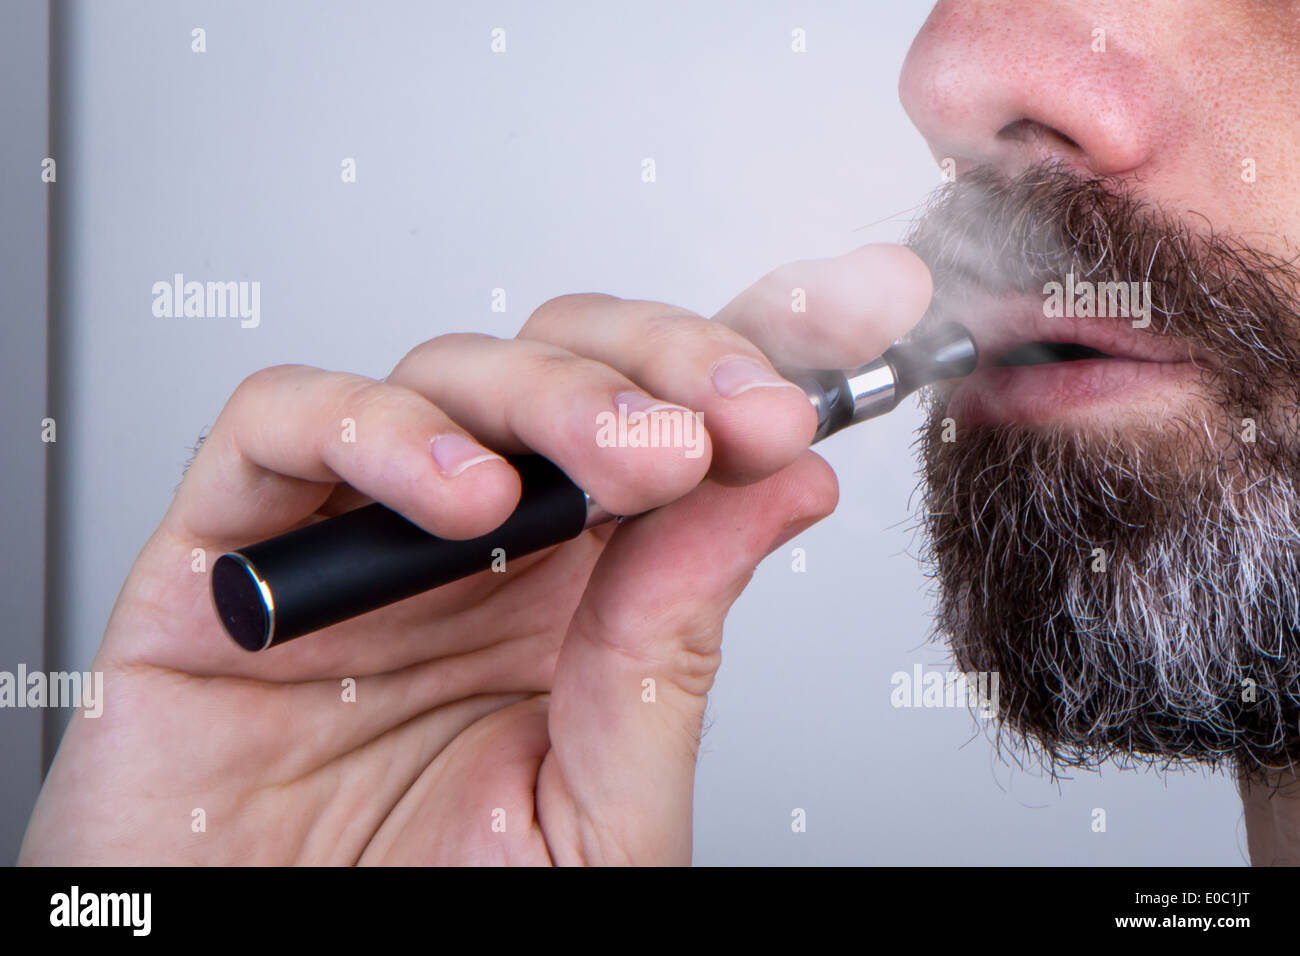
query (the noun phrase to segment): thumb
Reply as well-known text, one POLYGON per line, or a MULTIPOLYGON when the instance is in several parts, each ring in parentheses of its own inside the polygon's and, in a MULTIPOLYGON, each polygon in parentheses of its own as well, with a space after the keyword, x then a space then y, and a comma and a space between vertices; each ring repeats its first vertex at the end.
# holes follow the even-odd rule
POLYGON ((763 556, 835 509, 838 491, 834 473, 820 457, 809 451, 790 466, 758 483, 738 488, 706 482, 688 496, 617 529, 593 573, 558 656, 549 709, 550 750, 538 775, 537 812, 556 863, 690 863, 694 772, 702 720, 720 659, 723 619, 763 556))

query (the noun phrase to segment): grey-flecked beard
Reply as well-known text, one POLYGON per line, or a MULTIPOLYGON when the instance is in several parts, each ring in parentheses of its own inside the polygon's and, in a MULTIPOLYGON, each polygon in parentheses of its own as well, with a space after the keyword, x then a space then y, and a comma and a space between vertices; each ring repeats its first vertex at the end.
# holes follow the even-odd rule
POLYGON ((910 242, 936 274, 936 302, 923 326, 961 315, 950 308, 973 283, 986 292, 1024 292, 1068 271, 1092 280, 1152 279, 1157 303, 1152 331, 1175 335, 1218 359, 1174 419, 1075 430, 1014 424, 956 425, 955 441, 945 441, 944 388, 932 400, 931 417, 921 434, 925 547, 938 587, 937 631, 950 642, 960 671, 999 673, 1001 725, 1055 766, 1090 766, 1117 755, 1157 763, 1203 762, 1249 773, 1300 764, 1300 425, 1300 321, 1290 295, 1298 278, 1290 263, 1215 236, 1203 237, 1103 182, 1043 168, 1012 180, 979 173, 948 188, 917 227, 910 242))
POLYGON ((1000 674, 1002 723, 1039 747, 1053 764, 1088 766, 1117 754, 1160 761, 1229 762, 1244 768, 1288 766, 1300 753, 1300 554, 1300 499, 1294 481, 1241 456, 1235 466, 1192 467, 1189 457, 1216 452, 1210 438, 1182 431, 1167 460, 1123 441, 1101 446, 1068 433, 1003 426, 976 429, 953 443, 942 441, 943 423, 938 416, 923 433, 927 546, 939 585, 938 628, 949 640, 960 670, 1000 674))

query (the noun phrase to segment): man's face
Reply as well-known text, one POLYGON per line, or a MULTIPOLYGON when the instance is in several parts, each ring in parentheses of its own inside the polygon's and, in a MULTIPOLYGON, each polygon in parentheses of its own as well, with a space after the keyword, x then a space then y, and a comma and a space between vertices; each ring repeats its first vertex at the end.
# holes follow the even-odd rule
POLYGON ((1118 752, 1161 760, 1231 761, 1247 768, 1288 766, 1300 753, 1300 279, 1292 237, 1300 234, 1300 4, 1265 0, 1146 0, 1142 3, 946 0, 938 5, 912 47, 901 78, 902 101, 941 164, 956 176, 915 228, 911 243, 935 271, 936 299, 927 322, 956 319, 970 326, 983 351, 980 371, 936 392, 924 438, 927 525, 941 596, 940 624, 964 670, 1000 672, 1002 718, 1059 762, 1088 764, 1118 752))

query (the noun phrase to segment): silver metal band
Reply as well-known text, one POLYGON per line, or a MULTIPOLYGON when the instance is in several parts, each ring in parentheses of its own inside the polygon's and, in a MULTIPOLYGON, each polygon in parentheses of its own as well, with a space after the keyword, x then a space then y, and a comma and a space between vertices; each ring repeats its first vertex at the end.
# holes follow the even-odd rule
POLYGON ((896 380, 893 368, 882 357, 856 370, 845 373, 853 403, 852 423, 857 423, 880 415, 894 408, 896 380))
MULTIPOLYGON (((897 384, 895 370, 886 359, 880 358, 857 369, 843 372, 853 410, 851 420, 846 423, 840 418, 836 429, 882 415, 894 408, 897 384)), ((819 426, 814 443, 829 434, 832 420, 832 409, 843 400, 836 397, 841 388, 835 387, 829 395, 817 377, 818 373, 793 374, 792 379, 803 389, 817 413, 819 426)), ((584 490, 587 512, 584 529, 613 520, 622 520, 622 516, 612 514, 584 490)))

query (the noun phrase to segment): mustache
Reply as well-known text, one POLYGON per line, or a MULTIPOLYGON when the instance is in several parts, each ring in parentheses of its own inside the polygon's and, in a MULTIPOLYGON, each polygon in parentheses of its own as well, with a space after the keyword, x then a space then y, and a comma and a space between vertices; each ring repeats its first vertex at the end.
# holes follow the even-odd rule
POLYGON ((1287 259, 1218 231, 1196 213, 1174 214, 1137 195, 1135 184, 1111 177, 1086 177, 1056 164, 1040 164, 1012 177, 981 166, 937 190, 904 240, 932 270, 935 297, 922 327, 955 317, 972 292, 1000 295, 1042 294, 1046 282, 1062 282, 1067 274, 1092 282, 1150 282, 1151 333, 1176 336, 1210 359, 1222 389, 1244 405, 1259 404, 1265 383, 1273 390, 1294 385, 1300 368, 1300 312, 1296 299, 1300 276, 1296 258, 1287 259))

